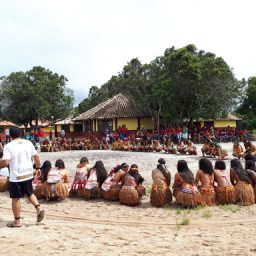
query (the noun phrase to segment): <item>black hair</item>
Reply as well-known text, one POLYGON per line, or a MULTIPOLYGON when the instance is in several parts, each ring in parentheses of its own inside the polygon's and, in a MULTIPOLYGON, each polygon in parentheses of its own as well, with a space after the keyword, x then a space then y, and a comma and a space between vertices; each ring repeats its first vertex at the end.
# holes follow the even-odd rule
POLYGON ((250 153, 247 153, 244 158, 246 160, 244 161, 250 160, 255 161, 255 156, 250 153))
POLYGON ((245 163, 245 169, 248 169, 256 171, 256 169, 255 162, 252 160, 247 160, 245 163))
MULTIPOLYGON (((97 169, 96 170, 97 180, 99 183, 100 188, 101 186, 106 179, 108 175, 107 176, 107 172, 102 161, 100 160, 101 161, 96 161, 96 162, 93 168, 97 169)), ((88 177, 90 174, 90 169, 89 172, 88 177)))
POLYGON ((169 171, 167 169, 165 165, 166 164, 158 164, 157 167, 157 169, 159 169, 166 179, 168 187, 169 185, 170 187, 171 179, 171 175, 169 171))
POLYGON ((251 184, 252 182, 248 175, 246 173, 240 161, 241 160, 236 159, 232 159, 231 162, 231 169, 233 169, 235 173, 236 173, 240 180, 245 182, 251 184))
POLYGON ((55 167, 57 167, 59 169, 65 169, 65 165, 63 160, 62 159, 58 159, 55 163, 55 167))
POLYGON ((43 163, 43 164, 40 169, 41 171, 41 181, 44 182, 47 180, 47 176, 49 171, 52 167, 51 162, 47 160, 43 163))
POLYGON ((84 163, 89 162, 88 158, 86 157, 82 157, 80 160, 80 164, 84 163))
POLYGON ((129 165, 126 163, 122 163, 120 167, 121 167, 121 169, 127 168, 128 167, 129 169, 129 165))
POLYGON ((117 173, 121 168, 120 164, 119 166, 118 164, 117 166, 113 168, 114 173, 117 173))
POLYGON ((212 175, 214 171, 213 168, 213 166, 210 160, 206 158, 201 158, 199 161, 199 169, 203 171, 203 173, 210 175, 212 175))
POLYGON ((214 169, 221 170, 225 170, 226 169, 226 165, 224 161, 222 160, 216 160, 215 164, 214 169))
POLYGON ((183 179, 187 182, 190 183, 194 183, 194 176, 192 172, 188 167, 187 162, 184 160, 179 160, 177 164, 177 168, 178 172, 183 179))
POLYGON ((166 162, 163 158, 159 158, 161 159, 158 159, 158 163, 162 165, 166 164, 166 162))
POLYGON ((178 172, 187 172, 185 171, 189 170, 187 163, 185 160, 179 160, 177 164, 177 168, 178 172))
POLYGON ((21 134, 21 132, 20 128, 16 126, 12 126, 10 129, 9 133, 11 138, 16 139, 16 138, 20 138, 21 134))

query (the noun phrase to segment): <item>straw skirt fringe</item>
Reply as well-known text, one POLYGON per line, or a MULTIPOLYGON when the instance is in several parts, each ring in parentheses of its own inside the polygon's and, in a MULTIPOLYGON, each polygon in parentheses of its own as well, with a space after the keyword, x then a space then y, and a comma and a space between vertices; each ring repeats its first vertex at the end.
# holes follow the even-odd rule
POLYGON ((9 184, 8 179, 0 179, 0 192, 4 192, 8 190, 8 186, 9 184))
POLYGON ((255 198, 254 191, 251 185, 244 182, 239 181, 235 186, 235 191, 236 203, 243 206, 247 206, 251 205, 255 203, 255 198))
POLYGON ((160 207, 171 202, 172 200, 172 194, 170 189, 166 184, 166 183, 161 182, 157 181, 153 183, 151 192, 150 197, 150 202, 152 206, 160 207))

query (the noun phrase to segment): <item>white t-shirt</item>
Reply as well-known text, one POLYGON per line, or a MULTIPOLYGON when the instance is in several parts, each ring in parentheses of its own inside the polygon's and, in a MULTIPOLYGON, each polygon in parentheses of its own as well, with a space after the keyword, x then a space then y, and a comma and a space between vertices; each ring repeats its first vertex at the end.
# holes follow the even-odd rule
POLYGON ((1 168, 0 171, 0 176, 9 177, 9 171, 7 167, 3 167, 5 168, 1 168))
POLYGON ((6 136, 9 136, 10 134, 8 127, 7 129, 6 127, 5 132, 6 136))
POLYGON ((32 143, 30 141, 22 139, 16 139, 10 142, 11 143, 6 144, 3 150, 3 160, 10 160, 9 166, 10 172, 10 181, 13 182, 19 182, 28 180, 33 178, 33 166, 32 157, 37 154, 37 152, 34 147, 32 143))

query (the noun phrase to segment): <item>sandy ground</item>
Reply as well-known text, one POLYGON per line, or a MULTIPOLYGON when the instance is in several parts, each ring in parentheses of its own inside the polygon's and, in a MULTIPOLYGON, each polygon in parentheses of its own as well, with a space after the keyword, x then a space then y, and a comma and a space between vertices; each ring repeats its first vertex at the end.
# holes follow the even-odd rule
MULTIPOLYGON (((46 211, 46 218, 42 224, 36 225, 36 212, 26 199, 22 200, 22 219, 24 226, 20 228, 12 229, 5 226, 12 219, 11 202, 7 193, 0 193, 0 250, 2 255, 118 255, 230 255, 256 255, 256 242, 255 238, 256 228, 256 206, 246 207, 240 207, 236 206, 226 207, 199 208, 191 210, 185 210, 177 208, 174 203, 171 207, 159 208, 150 207, 149 195, 144 197, 141 205, 134 208, 121 205, 117 202, 108 202, 101 200, 87 201, 80 199, 72 199, 68 198, 59 203, 40 201, 46 211)), ((87 156, 92 164, 97 160, 102 159, 108 170, 118 163, 126 162, 130 164, 137 163, 146 180, 145 184, 151 184, 151 171, 156 164, 158 158, 162 157, 166 159, 168 169, 175 174, 177 160, 182 159, 187 160, 192 171, 196 172, 201 154, 196 156, 166 155, 162 153, 141 153, 106 151, 70 151, 72 152, 40 153, 41 160, 51 160, 53 164, 58 158, 62 158, 73 177, 76 165, 82 156, 87 156)), ((232 144, 223 144, 231 157, 232 144)), ((227 159, 226 164, 229 169, 230 163, 227 159)))

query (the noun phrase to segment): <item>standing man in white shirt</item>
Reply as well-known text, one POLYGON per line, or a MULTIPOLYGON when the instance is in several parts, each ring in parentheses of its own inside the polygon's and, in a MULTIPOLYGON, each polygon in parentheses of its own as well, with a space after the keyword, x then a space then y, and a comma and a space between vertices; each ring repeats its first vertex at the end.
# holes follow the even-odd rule
POLYGON ((26 195, 29 201, 33 204, 36 209, 37 215, 37 222, 41 222, 44 218, 45 211, 41 208, 36 197, 33 193, 32 183, 33 177, 33 164, 32 160, 33 158, 36 168, 36 169, 40 169, 40 160, 36 150, 31 142, 27 140, 21 139, 21 133, 20 128, 16 127, 10 127, 10 136, 13 140, 5 146, 3 152, 3 157, 0 163, 0 168, 7 167, 9 166, 10 174, 9 182, 10 198, 12 198, 12 208, 14 216, 14 221, 7 224, 8 227, 21 227, 20 217, 21 207, 20 198, 22 198, 26 195))

